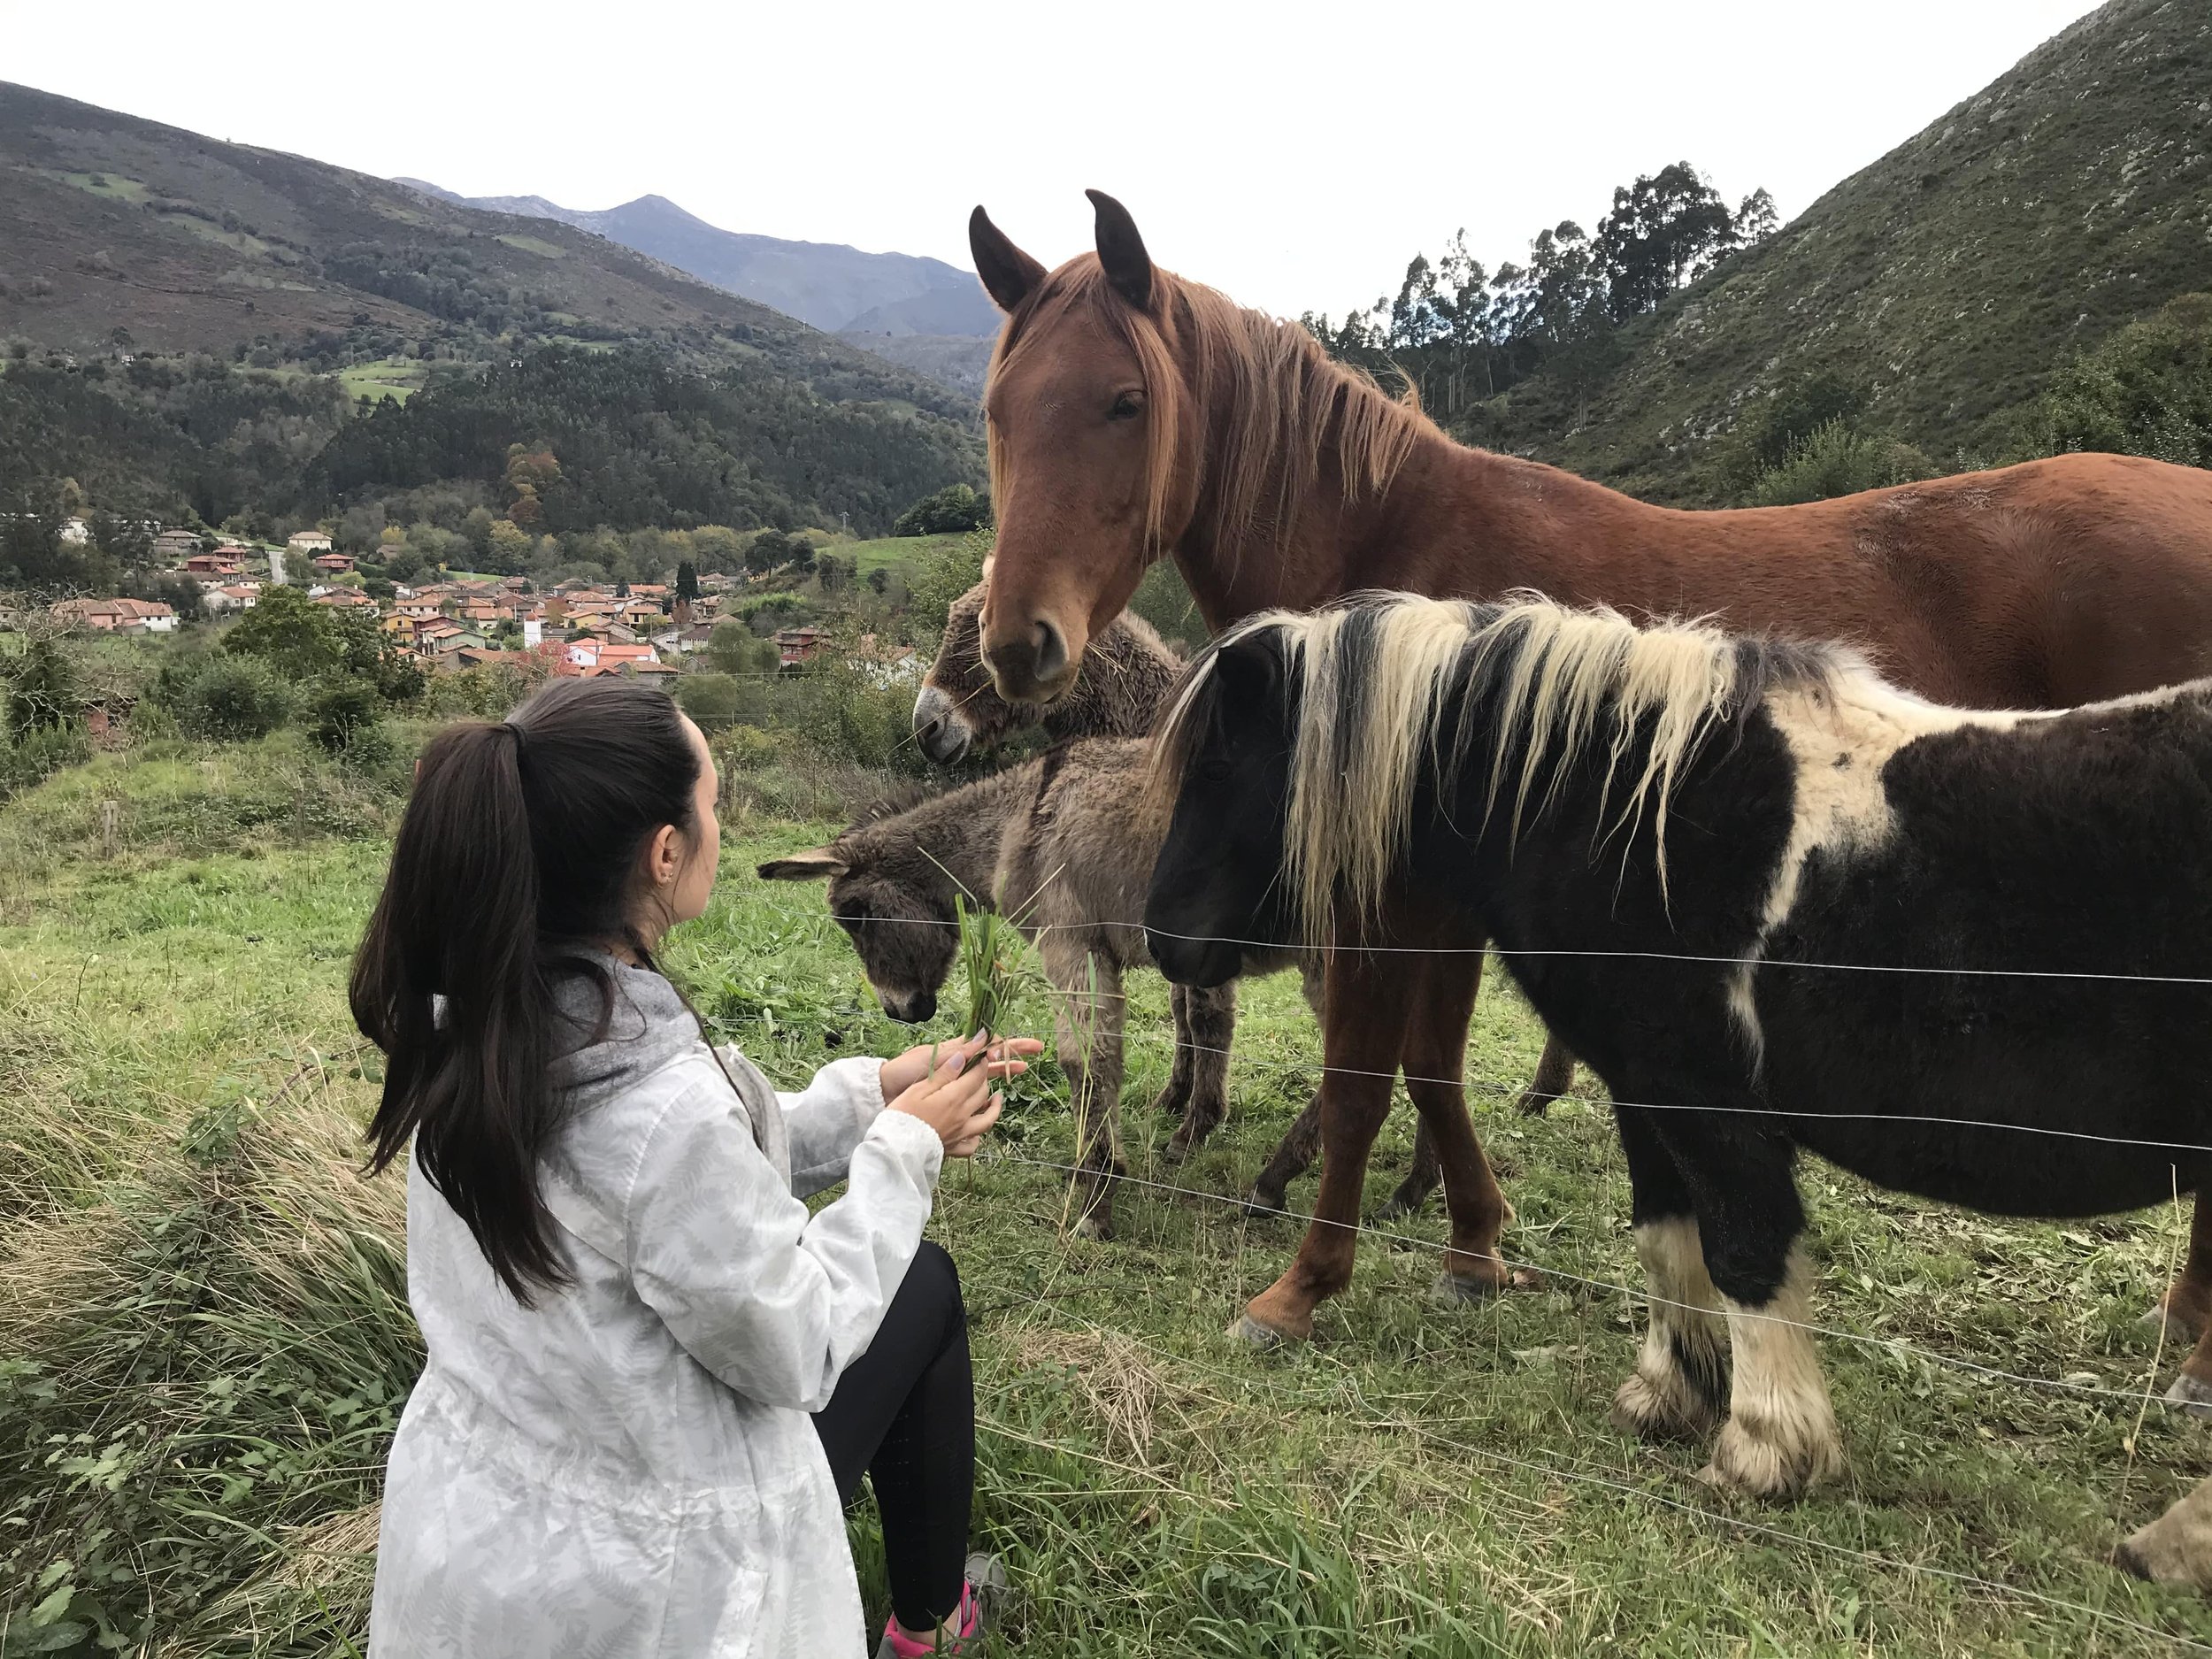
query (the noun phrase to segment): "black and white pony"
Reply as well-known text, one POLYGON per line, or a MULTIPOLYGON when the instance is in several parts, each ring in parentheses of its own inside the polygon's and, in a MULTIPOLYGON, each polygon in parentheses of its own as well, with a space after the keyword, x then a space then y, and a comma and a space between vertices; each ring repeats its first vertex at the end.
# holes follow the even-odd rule
MULTIPOLYGON (((1839 1435, 1811 1342, 1795 1155, 1809 1149, 1882 1186, 2001 1215, 2070 1217, 2144 1207, 2200 1187, 2212 1163, 2212 681, 2055 714, 1978 713, 1933 706, 1893 688, 1846 649, 1776 643, 1525 601, 1499 606, 1367 595, 1329 612, 1254 618, 1194 663, 1165 726, 1156 765, 1174 812, 1148 896, 1153 955, 1171 979, 1205 987, 1236 971, 1240 941, 1298 941, 1392 900, 1498 950, 1540 1016, 1609 1087, 1634 1189, 1634 1234, 1652 1298, 1650 1328, 1615 1417, 1646 1436, 1702 1433, 1727 1413, 1707 1476, 1758 1495, 1791 1495, 1841 1467, 1839 1435)), ((2202 1396, 2212 1374, 2212 1338, 2189 1358, 2175 1397, 2202 1396)))

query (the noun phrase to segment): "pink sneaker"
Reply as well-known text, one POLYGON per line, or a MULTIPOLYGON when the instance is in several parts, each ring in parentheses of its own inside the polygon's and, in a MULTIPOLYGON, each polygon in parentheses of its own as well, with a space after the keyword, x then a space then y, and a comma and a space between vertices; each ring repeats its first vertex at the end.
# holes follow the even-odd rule
POLYGON ((904 1634, 895 1617, 888 1621, 874 1659, 928 1659, 932 1655, 972 1655, 979 1654, 996 1601, 1008 1586, 1004 1570, 995 1556, 979 1553, 967 1558, 956 1634, 918 1640, 904 1634))

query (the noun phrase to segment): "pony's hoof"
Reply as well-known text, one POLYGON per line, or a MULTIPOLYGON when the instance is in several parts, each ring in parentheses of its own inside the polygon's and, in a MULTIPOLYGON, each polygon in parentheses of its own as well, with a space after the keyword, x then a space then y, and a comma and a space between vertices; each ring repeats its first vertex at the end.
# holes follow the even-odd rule
POLYGON ((2177 1375, 2163 1396, 2168 1403, 2179 1407, 2199 1417, 2212 1418, 2212 1383, 2185 1371, 2177 1375))
POLYGON ((1262 1217, 1280 1217, 1287 1213, 1286 1194, 1255 1187, 1240 1202, 1247 1214, 1262 1217))
POLYGON ((1721 1491, 1770 1502, 1792 1500, 1839 1474, 1845 1467, 1841 1449, 1832 1424, 1802 1423, 1791 1433, 1770 1431, 1755 1434, 1732 1417, 1715 1442, 1712 1459, 1696 1479, 1721 1491))
POLYGON ((1075 1221, 1072 1231, 1076 1237, 1110 1242, 1115 1237, 1112 1217, 1094 1212, 1083 1215, 1075 1221))
POLYGON ((1616 1429, 1648 1442, 1696 1440, 1709 1432, 1721 1417, 1717 1408, 1695 1392, 1681 1376, 1655 1379, 1640 1369, 1629 1377, 1617 1390, 1609 1417, 1616 1429))
POLYGON ((1297 1339, 1259 1322, 1248 1312, 1240 1315, 1228 1327, 1226 1334, 1232 1341, 1256 1352, 1271 1352, 1286 1347, 1297 1339))
POLYGON ((1519 1115, 1530 1117, 1543 1117, 1555 1101, 1567 1098, 1565 1094, 1540 1089, 1532 1085, 1525 1088, 1514 1100, 1514 1109, 1519 1115))

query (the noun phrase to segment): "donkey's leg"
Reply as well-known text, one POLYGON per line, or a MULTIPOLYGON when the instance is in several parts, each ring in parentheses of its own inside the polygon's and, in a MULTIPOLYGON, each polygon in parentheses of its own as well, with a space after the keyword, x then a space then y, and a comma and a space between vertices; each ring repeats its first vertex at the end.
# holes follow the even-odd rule
MULTIPOLYGON (((1280 1142, 1254 1186, 1247 1202, 1249 1208, 1264 1212, 1279 1212, 1285 1209, 1288 1184, 1310 1169, 1320 1152, 1323 1091, 1317 1090, 1280 1142)), ((1299 962, 1302 994, 1317 1023, 1325 1030, 1325 967, 1318 953, 1308 953, 1299 962)))
POLYGON ((1081 1236, 1109 1239, 1113 1235, 1111 1177, 1120 1170, 1118 1128, 1118 1100, 1122 1079, 1122 1005, 1119 972, 1102 954, 1094 955, 1064 936, 1047 934, 1039 943, 1047 976, 1056 988, 1056 1056, 1069 1081, 1075 1127, 1078 1204, 1075 1231, 1081 1236))
POLYGON ((1170 1079, 1153 1103, 1152 1110, 1159 1116, 1181 1118, 1189 1101, 1193 1084, 1193 1064, 1194 1057, 1189 1032, 1188 990, 1180 985, 1171 985, 1171 1007, 1173 1033, 1173 1049, 1170 1079))
POLYGON ((1315 1307, 1348 1284, 1355 1259, 1359 1210, 1368 1157, 1386 1114, 1410 1016, 1425 989, 1423 958, 1378 955, 1348 949, 1334 953, 1329 971, 1325 1026, 1325 1075, 1321 1089, 1323 1171, 1313 1217, 1292 1267, 1256 1300, 1231 1329, 1232 1335, 1262 1347, 1310 1337, 1315 1307))
POLYGON ((1227 1113, 1226 1082, 1236 1019, 1237 983, 1233 980, 1218 988, 1187 992, 1187 1041, 1192 1052, 1192 1082, 1183 1120, 1167 1144, 1165 1155, 1170 1163, 1180 1163, 1213 1132, 1227 1113))
POLYGON ((1643 1113, 1617 1110, 1616 1117, 1632 1188, 1632 1220, 1636 1249, 1645 1273, 1648 1301, 1647 1330, 1635 1370, 1617 1392, 1611 1416, 1617 1427, 1648 1440, 1695 1439, 1710 1431, 1723 1417, 1729 1380, 1729 1361, 1719 1296, 1708 1274, 1689 1190, 1643 1113))
MULTIPOLYGON (((1841 1471, 1845 1463, 1839 1433, 1809 1326, 1810 1269, 1801 1248, 1805 1225, 1787 1141, 1741 1119, 1722 1127, 1691 1119, 1662 1125, 1660 1133, 1692 1189, 1706 1265, 1726 1310, 1734 1365, 1729 1417, 1700 1477, 1718 1486, 1770 1499, 1793 1497, 1841 1471)), ((1747 1093, 1728 1104, 1755 1109, 1757 1098, 1747 1093)))
POLYGON ((1543 1115, 1554 1101, 1565 1095, 1573 1087, 1576 1059, 1555 1035, 1548 1033, 1535 1075, 1516 1101, 1517 1110, 1526 1115, 1543 1115))
MULTIPOLYGON (((1483 958, 1478 953, 1435 956, 1425 968, 1424 991, 1415 1007, 1403 1052, 1407 1088, 1430 1141, 1443 1184, 1452 1227, 1439 1290, 1456 1300, 1481 1300, 1512 1284, 1514 1276, 1500 1257, 1497 1246, 1509 1210, 1467 1114, 1463 1079, 1468 1029, 1479 983, 1483 958)), ((1420 1177, 1418 1144, 1415 1169, 1407 1185, 1420 1177)))
POLYGON ((1311 1166, 1320 1151, 1325 1089, 1318 1089, 1283 1138, 1245 1201, 1249 1210, 1275 1214, 1286 1210, 1287 1185, 1311 1166))

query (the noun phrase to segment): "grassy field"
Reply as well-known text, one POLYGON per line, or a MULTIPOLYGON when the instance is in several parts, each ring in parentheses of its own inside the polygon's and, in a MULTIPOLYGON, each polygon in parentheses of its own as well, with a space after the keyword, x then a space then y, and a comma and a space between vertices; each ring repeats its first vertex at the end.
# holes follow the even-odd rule
MULTIPOLYGON (((1043 1656, 1620 1655, 2153 1655, 2212 1640, 2212 1609, 2099 1566, 2113 1542, 2212 1468, 2205 1429, 2125 1399, 2025 1386, 1841 1338, 1823 1343, 1853 1462, 1845 1482, 1794 1508, 1732 1507, 1693 1481, 1702 1448, 1640 1447, 1606 1425, 1636 1332, 1624 1172, 1602 1106, 1578 1099, 1529 1121, 1502 1104, 1532 1065, 1540 1033, 1502 982, 1486 987, 1474 1049, 1478 1120, 1519 1210, 1507 1251, 1552 1271, 1549 1287, 1476 1310, 1429 1302, 1442 1225, 1432 1212, 1365 1243, 1354 1289, 1325 1310, 1311 1348, 1266 1359, 1229 1347, 1223 1326, 1289 1257, 1297 1229, 1229 1206, 1305 1097, 1318 1044, 1288 979, 1247 987, 1231 1123, 1188 1167, 1165 1169, 1145 1102, 1164 1076, 1163 987, 1135 983, 1126 1141, 1133 1185, 1115 1244, 1072 1240, 1062 1175, 1071 1141, 1048 1066, 1024 1085, 988 1160, 949 1172, 934 1231, 961 1262, 973 1323, 982 1422, 979 1528, 1023 1591, 999 1651, 1043 1656)), ((348 1655, 361 1649, 383 1449, 419 1358, 403 1295, 399 1181, 358 1178, 357 1133, 379 1078, 344 1014, 345 964, 375 889, 403 768, 352 777, 282 739, 217 755, 172 746, 66 772, 0 810, 0 1654, 348 1655), (103 847, 101 803, 120 803, 115 849, 103 847)), ((2030 1376, 2140 1394, 2152 1378, 2152 1336, 2136 1322, 2180 1236, 2172 1215, 2056 1229, 2002 1225, 1883 1198, 1816 1169, 1806 1179, 1822 1244, 1818 1317, 1829 1325, 2030 1376)), ((836 1053, 895 1050, 914 1035, 879 1016, 817 891, 756 882, 751 864, 833 826, 739 819, 711 913, 673 941, 669 959, 710 1021, 788 1082, 836 1053)), ((1391 1124, 1369 1191, 1378 1202, 1410 1149, 1403 1115, 1391 1124)), ((872 1520, 853 1524, 871 1609, 883 1605, 872 1520)), ((1019 1023, 1042 1030, 1050 1012, 1033 985, 1019 1023)))
POLYGON ((339 377, 349 396, 356 399, 365 396, 403 402, 426 380, 426 366, 418 359, 390 357, 346 367, 339 372, 339 377))
POLYGON ((957 534, 913 537, 890 537, 826 543, 824 550, 856 561, 857 572, 864 577, 875 568, 905 568, 919 559, 956 549, 965 538, 957 534))

